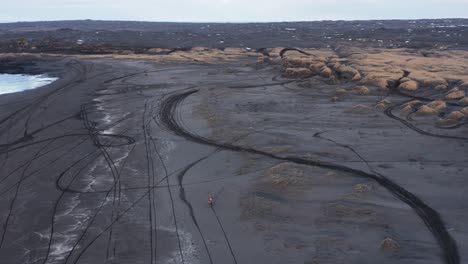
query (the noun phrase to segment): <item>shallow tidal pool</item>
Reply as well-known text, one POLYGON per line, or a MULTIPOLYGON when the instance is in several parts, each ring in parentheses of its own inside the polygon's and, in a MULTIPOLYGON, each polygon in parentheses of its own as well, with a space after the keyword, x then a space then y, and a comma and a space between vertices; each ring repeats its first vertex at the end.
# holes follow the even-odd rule
POLYGON ((47 85, 57 80, 58 78, 49 76, 44 74, 38 75, 14 74, 4 74, 0 73, 0 95, 3 94, 13 93, 36 88, 47 85))

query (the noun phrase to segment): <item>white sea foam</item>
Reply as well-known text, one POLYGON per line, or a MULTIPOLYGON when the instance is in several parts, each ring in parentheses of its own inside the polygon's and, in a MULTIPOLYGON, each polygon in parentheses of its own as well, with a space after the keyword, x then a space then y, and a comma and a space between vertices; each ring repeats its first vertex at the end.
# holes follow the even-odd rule
MULTIPOLYGON (((197 256, 197 250, 191 234, 180 229, 178 229, 178 232, 181 244, 182 254, 185 262, 195 264, 199 263, 197 256)), ((177 263, 183 263, 178 249, 171 252, 170 257, 162 261, 162 262, 167 264, 172 263, 176 264, 177 263)), ((166 231, 171 233, 176 234, 176 230, 173 228, 162 227, 158 227, 158 229, 166 231)))
POLYGON ((50 77, 46 75, 36 75, 14 74, 0 74, 0 94, 5 94, 18 92, 31 89, 37 88, 42 86, 47 85, 57 80, 59 78, 50 77))

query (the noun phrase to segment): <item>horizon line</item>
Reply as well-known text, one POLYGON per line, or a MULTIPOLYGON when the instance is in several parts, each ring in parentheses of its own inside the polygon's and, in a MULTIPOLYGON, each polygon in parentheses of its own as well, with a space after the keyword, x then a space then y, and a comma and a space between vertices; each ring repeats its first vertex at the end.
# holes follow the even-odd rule
POLYGON ((468 20, 468 17, 448 17, 442 18, 388 18, 378 19, 374 18, 370 19, 331 19, 309 20, 293 20, 271 21, 208 21, 172 21, 166 20, 168 21, 160 20, 162 21, 140 20, 131 20, 109 19, 68 19, 46 20, 27 20, 5 21, 0 20, 0 24, 28 23, 53 22, 81 21, 113 22, 132 22, 155 23, 184 23, 193 24, 202 23, 225 24, 237 24, 260 23, 290 23, 313 22, 321 22, 330 21, 335 22, 344 21, 348 22, 359 21, 409 21, 432 20, 468 20))

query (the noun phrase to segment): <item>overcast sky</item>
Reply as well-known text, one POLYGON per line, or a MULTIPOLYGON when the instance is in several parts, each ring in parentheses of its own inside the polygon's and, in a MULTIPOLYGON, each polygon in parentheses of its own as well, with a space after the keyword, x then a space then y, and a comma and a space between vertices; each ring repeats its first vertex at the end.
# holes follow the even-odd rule
POLYGON ((468 0, 163 0, 7 0, 0 0, 0 22, 51 20, 87 19, 118 20, 167 21, 202 22, 247 22, 328 20, 389 19, 444 18, 468 18, 468 0))

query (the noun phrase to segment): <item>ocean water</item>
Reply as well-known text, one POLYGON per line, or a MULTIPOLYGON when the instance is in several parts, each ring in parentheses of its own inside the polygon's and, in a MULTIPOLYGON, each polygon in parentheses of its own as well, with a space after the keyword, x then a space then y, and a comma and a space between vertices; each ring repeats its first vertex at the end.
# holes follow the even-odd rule
POLYGON ((38 75, 14 74, 0 74, 0 95, 3 94, 13 93, 31 89, 37 88, 51 83, 57 80, 59 78, 48 76, 44 74, 38 75))

